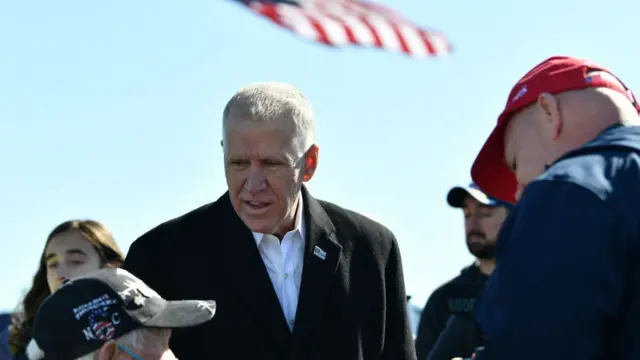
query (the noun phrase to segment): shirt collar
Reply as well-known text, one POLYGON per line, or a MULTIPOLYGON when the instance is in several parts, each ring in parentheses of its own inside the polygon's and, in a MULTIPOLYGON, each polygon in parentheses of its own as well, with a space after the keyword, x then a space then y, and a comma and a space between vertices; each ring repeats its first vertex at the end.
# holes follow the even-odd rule
MULTIPOLYGON (((299 195, 299 201, 294 222, 294 229, 288 232, 287 234, 292 233, 298 233, 301 239, 305 239, 304 234, 304 226, 305 224, 304 219, 303 204, 303 200, 301 195, 299 195)), ((263 238, 265 234, 256 232, 252 232, 256 245, 259 245, 263 238)))

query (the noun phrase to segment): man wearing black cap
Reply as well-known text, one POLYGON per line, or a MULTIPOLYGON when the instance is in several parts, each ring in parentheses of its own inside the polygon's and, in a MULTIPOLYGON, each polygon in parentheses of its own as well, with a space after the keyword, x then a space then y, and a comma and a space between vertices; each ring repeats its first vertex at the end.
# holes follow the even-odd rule
MULTIPOLYGON (((418 359, 426 359, 451 316, 456 314, 461 315, 470 313, 473 309, 475 297, 481 292, 487 278, 492 272, 495 265, 494 259, 495 239, 512 205, 488 196, 479 189, 474 183, 466 187, 460 186, 452 188, 448 193, 447 200, 450 206, 463 210, 465 218, 465 229, 467 246, 470 252, 476 259, 474 264, 463 269, 461 274, 438 288, 432 293, 422 313, 416 340, 416 347, 418 359)), ((461 352, 454 355, 466 355, 461 352)))
POLYGON ((75 359, 90 360, 122 359, 169 360, 176 359, 168 346, 171 329, 189 327, 203 323, 213 318, 216 307, 215 301, 186 300, 182 301, 166 301, 141 281, 125 270, 107 268, 70 281, 48 298, 41 306, 36 317, 33 339, 28 345, 26 352, 30 360, 68 360, 75 359))

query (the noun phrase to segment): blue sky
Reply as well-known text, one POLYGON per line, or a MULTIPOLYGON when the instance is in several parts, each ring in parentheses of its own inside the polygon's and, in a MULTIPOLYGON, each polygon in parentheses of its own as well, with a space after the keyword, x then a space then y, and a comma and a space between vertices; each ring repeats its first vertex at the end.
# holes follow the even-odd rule
POLYGON ((609 0, 605 4, 591 0, 540 0, 529 4, 500 0, 488 2, 395 0, 392 7, 417 22, 446 32, 457 50, 451 57, 421 61, 382 51, 356 48, 336 50, 304 42, 229 1, 179 1, 153 0, 94 2, 71 0, 62 2, 5 1, 0 7, 0 232, 1 276, 0 309, 13 309, 32 278, 48 232, 58 223, 71 218, 95 218, 110 227, 125 252, 136 237, 155 225, 215 199, 226 190, 222 163, 220 114, 227 100, 239 87, 255 81, 282 81, 294 83, 308 95, 316 110, 320 151, 319 169, 309 186, 314 196, 374 216, 396 233, 402 250, 408 292, 422 305, 432 290, 472 261, 464 245, 462 214, 446 206, 445 197, 450 186, 469 182, 469 167, 501 109, 511 87, 530 67, 554 54, 588 57, 610 68, 632 88, 639 89, 636 19, 640 6, 630 0, 609 0))

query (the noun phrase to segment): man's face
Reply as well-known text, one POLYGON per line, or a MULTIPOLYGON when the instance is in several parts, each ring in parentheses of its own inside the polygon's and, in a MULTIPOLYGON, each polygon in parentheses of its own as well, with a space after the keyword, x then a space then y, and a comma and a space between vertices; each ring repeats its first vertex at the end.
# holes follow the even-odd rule
POLYGON ((469 252, 479 259, 492 259, 494 256, 497 236, 502 225, 507 215, 506 207, 500 206, 489 207, 480 203, 471 196, 466 196, 463 209, 465 218, 466 241, 469 252))
POLYGON ((541 116, 543 116, 538 106, 534 105, 515 114, 511 119, 505 133, 505 161, 516 177, 518 182, 518 188, 516 194, 516 199, 519 200, 523 190, 528 184, 545 171, 546 165, 553 161, 553 153, 554 145, 541 116))
POLYGON ((102 347, 98 354, 98 360, 177 360, 177 359, 169 347, 169 342, 171 335, 171 329, 163 329, 145 328, 144 333, 144 341, 140 342, 142 347, 138 348, 131 345, 119 344, 113 341, 108 343, 102 347))
POLYGON ((274 125, 256 125, 255 123, 238 121, 234 122, 230 121, 227 126, 224 146, 225 150, 225 173, 233 208, 248 228, 255 232, 281 235, 290 230, 286 227, 294 219, 297 207, 299 193, 303 182, 311 179, 317 166, 318 148, 314 145, 303 154, 294 153, 292 130, 274 125))

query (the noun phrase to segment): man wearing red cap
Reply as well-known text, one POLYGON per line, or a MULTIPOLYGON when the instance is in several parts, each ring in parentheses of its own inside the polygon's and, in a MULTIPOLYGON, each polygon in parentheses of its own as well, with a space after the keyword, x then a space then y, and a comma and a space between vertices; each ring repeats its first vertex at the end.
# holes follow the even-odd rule
POLYGON ((498 239, 496 254, 497 266, 477 304, 477 319, 485 336, 486 347, 476 358, 493 360, 532 359, 640 359, 640 128, 639 105, 631 91, 607 69, 590 61, 568 57, 552 57, 533 68, 514 86, 496 126, 473 164, 472 177, 475 183, 489 195, 508 202, 518 201, 518 205, 505 222, 498 239))

